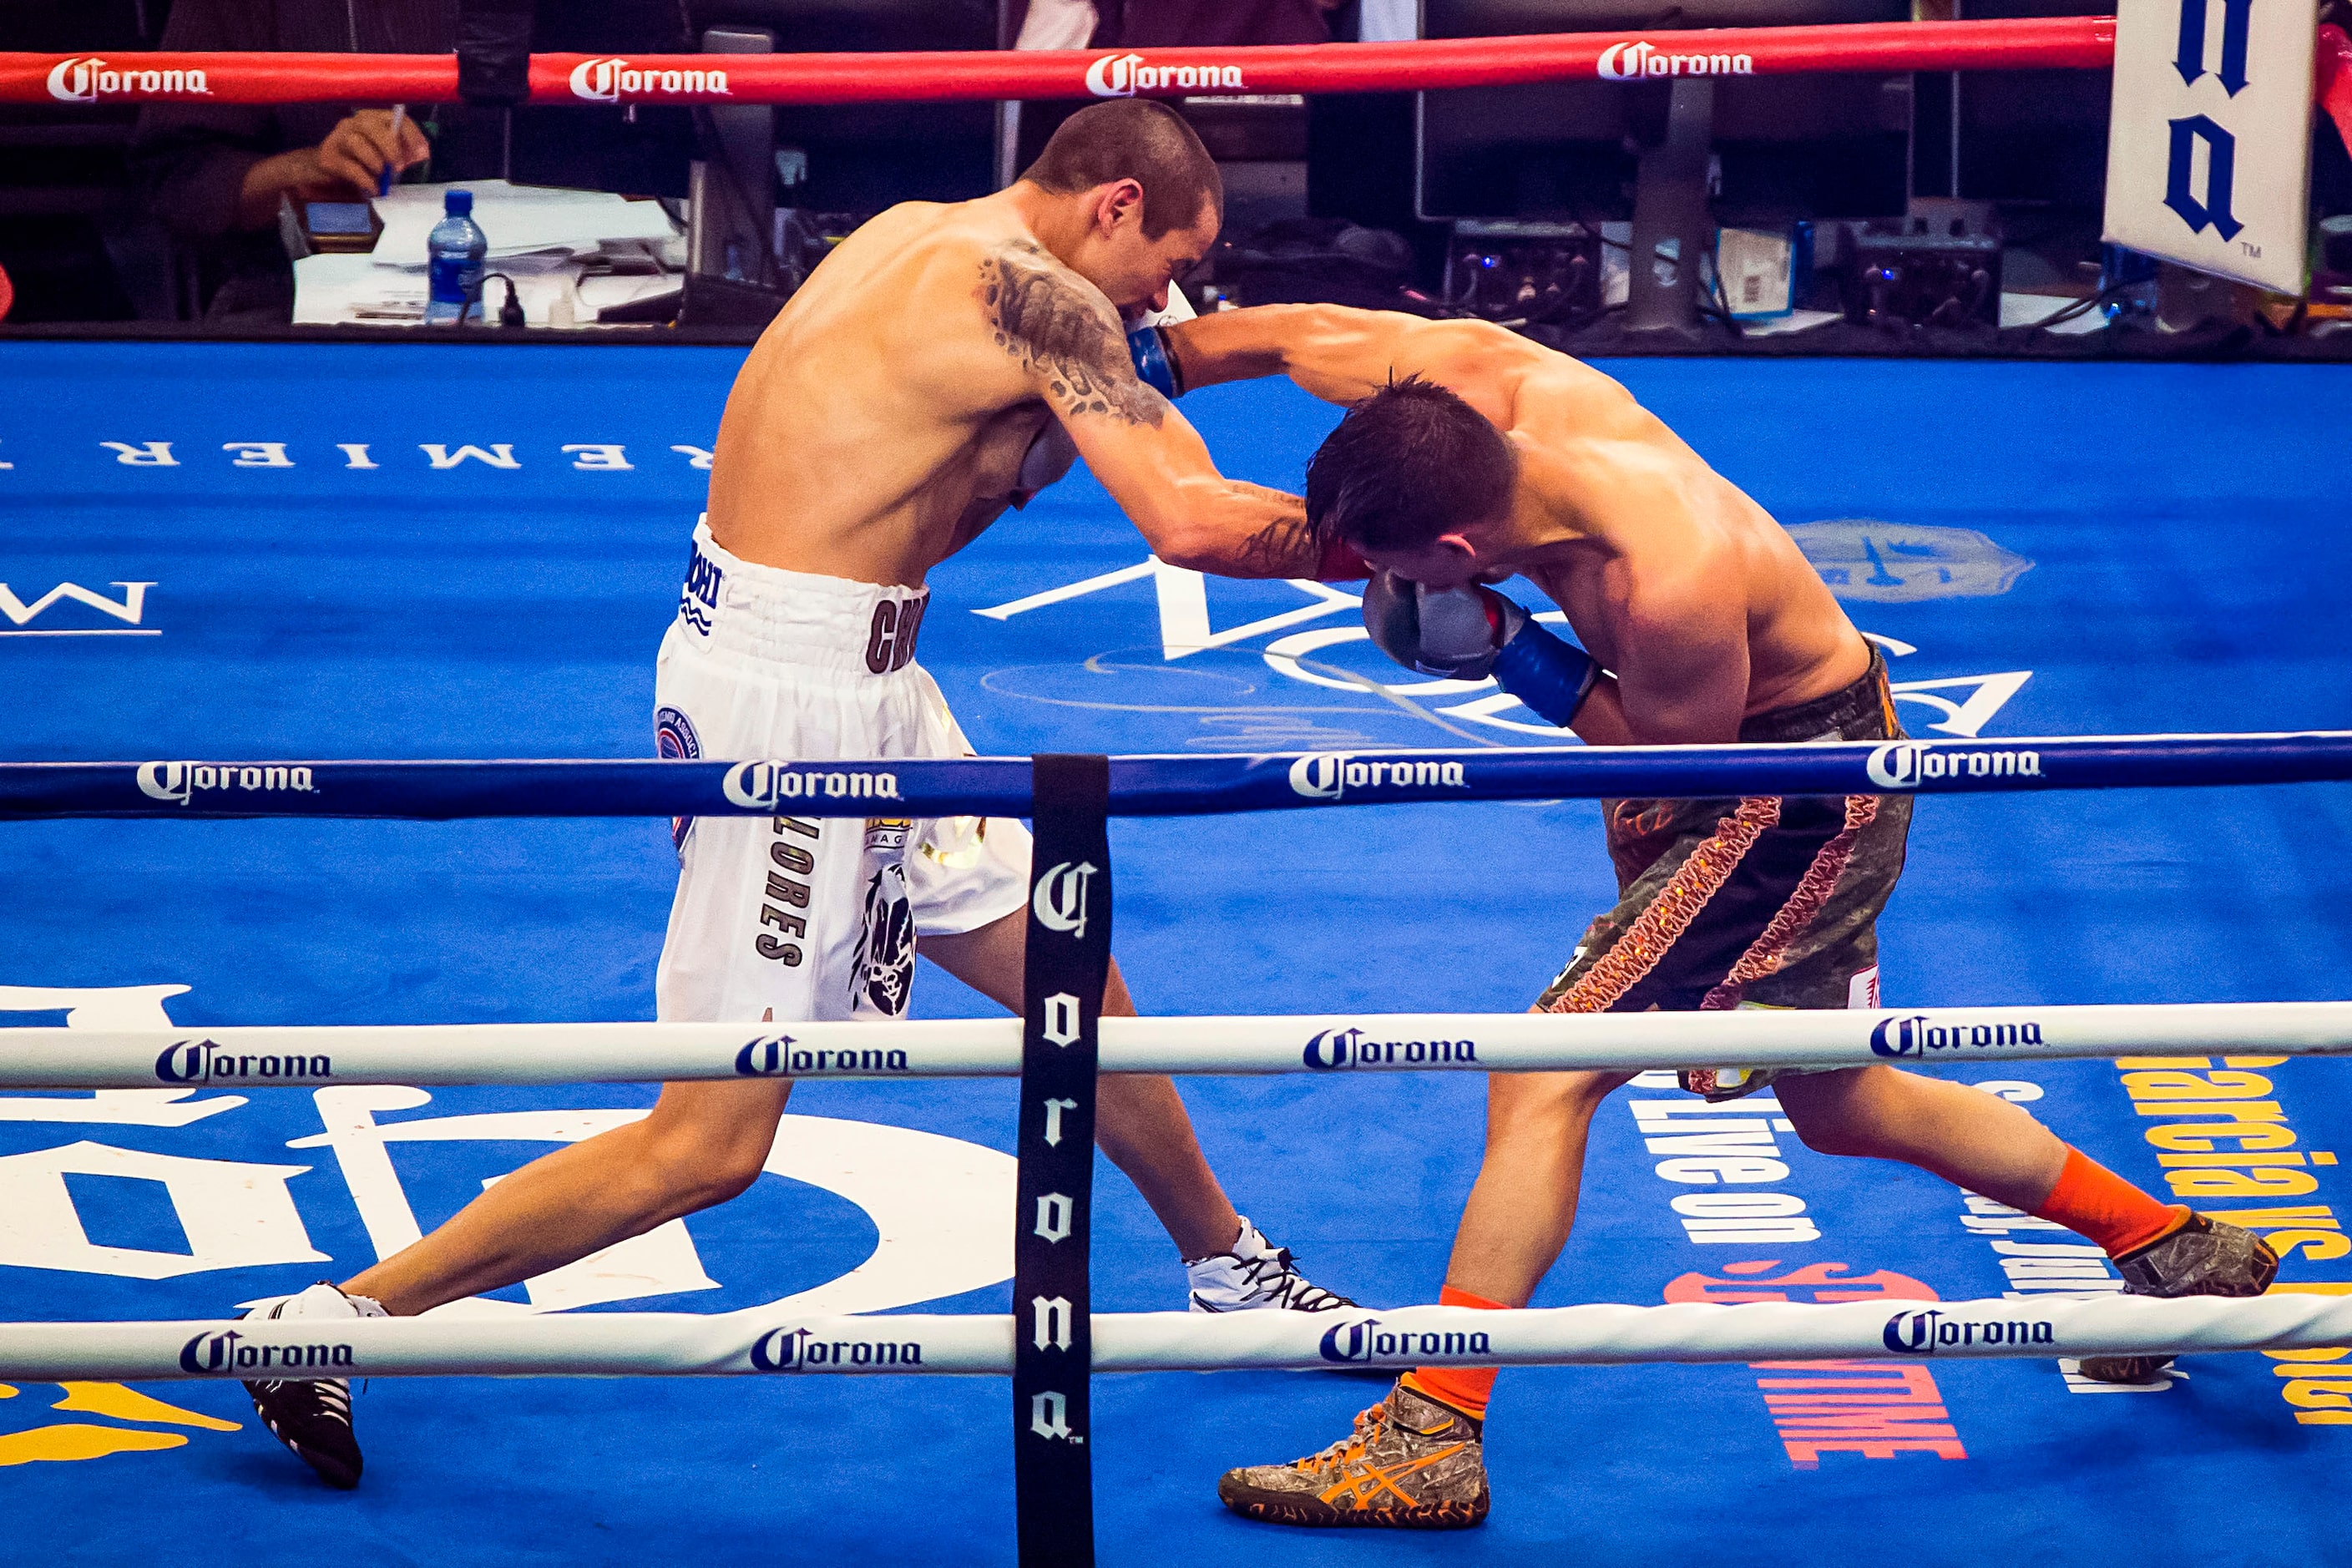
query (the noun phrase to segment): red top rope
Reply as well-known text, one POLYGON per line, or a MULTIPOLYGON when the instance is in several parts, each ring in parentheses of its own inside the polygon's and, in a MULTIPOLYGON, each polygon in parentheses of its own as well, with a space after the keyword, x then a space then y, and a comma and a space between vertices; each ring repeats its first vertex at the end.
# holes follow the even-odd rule
POLYGON ((2352 36, 2331 23, 2319 29, 2315 89, 2317 103, 2333 119, 2347 152, 2352 152, 2352 36))
MULTIPOLYGON (((530 69, 531 103, 825 103, 1433 89, 1572 79, 1634 80, 1674 77, 1969 69, 2105 68, 2114 61, 2113 17, 2042 18, 1674 31, 1657 35, 1575 34, 1377 44, 1097 51, 854 53, 820 55, 533 56, 530 69)), ((241 104, 455 101, 458 97, 457 58, 453 56, 153 52, 114 56, 0 53, 0 103, 132 103, 154 101, 241 104)))

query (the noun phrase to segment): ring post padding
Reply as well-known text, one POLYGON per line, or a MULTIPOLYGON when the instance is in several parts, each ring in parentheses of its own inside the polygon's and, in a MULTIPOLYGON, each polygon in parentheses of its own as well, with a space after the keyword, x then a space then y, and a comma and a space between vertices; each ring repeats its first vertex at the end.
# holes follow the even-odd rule
POLYGON ((1092 1348, 1088 1265, 1099 1019, 1110 959, 1111 879, 1108 836, 1109 760, 1102 755, 1040 755, 1034 758, 1034 829, 1026 926, 1013 1290, 1015 1329, 1013 1375, 1018 1555, 1024 1568, 1092 1568, 1094 1560, 1089 1390, 1092 1348))

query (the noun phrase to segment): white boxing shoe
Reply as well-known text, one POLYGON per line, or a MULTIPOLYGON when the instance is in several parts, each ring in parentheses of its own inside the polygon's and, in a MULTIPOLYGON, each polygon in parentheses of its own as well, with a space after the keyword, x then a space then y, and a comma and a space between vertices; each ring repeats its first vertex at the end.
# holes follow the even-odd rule
MULTIPOLYGON (((294 1455, 305 1461, 330 1487, 349 1490, 358 1486, 363 1461, 353 1433, 349 1381, 345 1379, 290 1379, 244 1382, 266 1428, 294 1455)), ((347 1295, 333 1284, 322 1282, 269 1305, 248 1310, 246 1318, 348 1321, 388 1316, 381 1305, 369 1298, 347 1295)))
POLYGON ((1189 1279, 1192 1312, 1215 1313, 1258 1310, 1283 1310, 1318 1312, 1356 1305, 1353 1300, 1312 1284, 1298 1270, 1289 1249, 1273 1246, 1244 1215, 1238 1237, 1231 1250, 1184 1262, 1189 1279))

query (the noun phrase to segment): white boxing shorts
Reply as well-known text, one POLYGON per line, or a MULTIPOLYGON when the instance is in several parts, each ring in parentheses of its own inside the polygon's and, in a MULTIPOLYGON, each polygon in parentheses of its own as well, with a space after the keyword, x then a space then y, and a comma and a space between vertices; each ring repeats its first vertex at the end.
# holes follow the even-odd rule
MULTIPOLYGON (((684 818, 673 825, 682 870, 656 976, 657 1016, 663 1021, 819 1021, 897 1017, 908 1012, 918 936, 972 931, 1024 906, 1031 836, 1015 819, 798 816, 684 818)), ((743 563, 715 544, 705 521, 698 523, 677 619, 667 632, 657 661, 656 736, 660 756, 734 761, 956 757, 972 754, 934 681, 912 658, 929 590, 870 584, 743 563)))

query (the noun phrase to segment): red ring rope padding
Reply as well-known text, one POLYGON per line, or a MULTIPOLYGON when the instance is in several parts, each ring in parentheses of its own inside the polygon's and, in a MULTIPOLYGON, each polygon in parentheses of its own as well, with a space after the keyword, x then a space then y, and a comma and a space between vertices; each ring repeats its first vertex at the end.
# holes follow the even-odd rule
MULTIPOLYGON (((1662 32, 1550 35, 1379 44, 1099 51, 856 53, 820 55, 533 56, 530 76, 533 103, 826 103, 1385 90, 1475 87, 1556 80, 1829 72, 2107 68, 2114 59, 2113 17, 2053 17, 1662 32)), ((131 103, 160 101, 240 104, 455 101, 458 95, 455 56, 153 52, 108 56, 0 53, 0 103, 131 103)))

